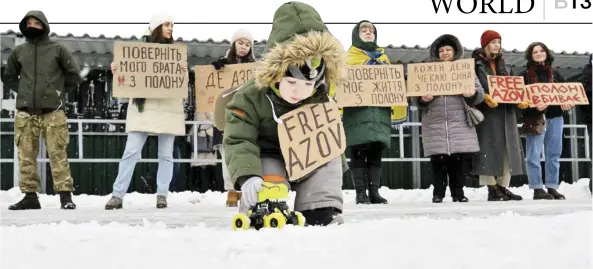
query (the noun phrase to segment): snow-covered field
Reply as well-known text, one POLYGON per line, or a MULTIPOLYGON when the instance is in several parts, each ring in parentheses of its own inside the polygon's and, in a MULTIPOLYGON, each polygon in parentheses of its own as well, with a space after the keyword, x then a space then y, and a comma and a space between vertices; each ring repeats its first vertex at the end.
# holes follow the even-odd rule
POLYGON ((471 201, 465 204, 453 203, 448 197, 443 204, 431 204, 432 190, 395 190, 381 189, 381 193, 390 201, 389 205, 354 205, 354 191, 344 191, 346 225, 330 227, 287 227, 282 230, 232 231, 231 221, 237 209, 224 207, 225 193, 173 193, 169 195, 169 208, 163 210, 155 209, 155 195, 133 193, 126 196, 123 210, 117 211, 102 210, 110 196, 77 196, 73 198, 79 209, 73 211, 60 210, 58 196, 40 195, 43 210, 19 212, 8 211, 7 206, 23 197, 18 189, 0 192, 0 268, 18 269, 23 268, 85 268, 231 268, 326 268, 335 266, 341 268, 457 268, 485 269, 494 268, 558 268, 583 269, 592 267, 591 195, 588 189, 589 179, 583 179, 574 184, 563 184, 559 190, 568 197, 566 201, 532 201, 532 191, 525 186, 511 189, 525 198, 521 202, 486 202, 486 188, 466 189, 466 195, 471 201))

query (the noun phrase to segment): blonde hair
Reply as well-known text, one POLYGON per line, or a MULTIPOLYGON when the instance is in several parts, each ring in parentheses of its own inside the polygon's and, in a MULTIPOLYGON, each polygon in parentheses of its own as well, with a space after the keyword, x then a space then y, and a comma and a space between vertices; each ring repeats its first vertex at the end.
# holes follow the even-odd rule
POLYGON ((502 48, 500 48, 498 53, 494 53, 490 52, 489 47, 490 46, 486 46, 485 48, 484 46, 484 53, 486 57, 486 58, 490 59, 494 59, 501 54, 502 50, 502 48))
POLYGON ((359 31, 365 28, 369 28, 370 30, 374 32, 374 28, 373 24, 372 24, 368 22, 364 22, 360 24, 359 31))

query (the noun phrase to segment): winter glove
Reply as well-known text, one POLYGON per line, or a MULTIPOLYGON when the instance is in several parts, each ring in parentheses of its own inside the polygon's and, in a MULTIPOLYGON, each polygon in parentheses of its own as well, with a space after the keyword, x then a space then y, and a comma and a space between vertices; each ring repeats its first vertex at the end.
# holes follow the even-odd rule
POLYGON ((525 109, 529 107, 530 103, 530 101, 525 101, 523 102, 522 102, 518 104, 517 105, 519 109, 525 109))
POLYGON ((220 70, 221 68, 225 67, 226 64, 230 64, 229 63, 228 59, 224 58, 221 58, 211 63, 213 65, 216 70, 220 70))
POLYGON ((494 108, 498 106, 498 103, 492 99, 492 97, 488 94, 486 94, 484 98, 485 103, 491 108, 494 108))
POLYGON ((262 189, 263 179, 260 177, 257 176, 249 178, 241 187, 242 194, 240 202, 240 212, 246 212, 252 207, 256 205, 258 201, 258 192, 262 189))

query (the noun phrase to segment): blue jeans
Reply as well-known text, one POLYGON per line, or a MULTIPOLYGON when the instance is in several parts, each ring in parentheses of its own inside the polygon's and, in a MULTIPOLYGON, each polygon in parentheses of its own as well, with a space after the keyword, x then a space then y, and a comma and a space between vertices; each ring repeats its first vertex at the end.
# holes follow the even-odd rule
MULTIPOLYGON (((176 162, 173 165, 173 170, 172 179, 170 183, 170 189, 176 189, 177 179, 178 174, 180 169, 180 163, 176 162)), ((179 140, 180 139, 175 139, 176 141, 174 142, 173 149, 173 155, 174 159, 181 159, 179 140)))
MULTIPOLYGON (((118 174, 113 186, 113 191, 112 195, 121 198, 123 198, 126 193, 131 181, 135 166, 141 157, 141 152, 149 133, 141 132, 129 132, 127 138, 126 147, 119 165, 118 174)), ((159 134, 158 137, 158 160, 159 158, 157 176, 157 195, 167 196, 170 182, 172 178, 173 170, 173 156, 172 158, 174 140, 175 136, 167 134, 159 134)))
POLYGON ((546 180, 545 187, 548 188, 557 189, 559 185, 559 172, 560 164, 559 159, 562 153, 563 131, 564 117, 556 117, 546 120, 546 127, 542 135, 531 136, 527 136, 526 145, 526 159, 529 187, 532 189, 541 189, 545 186, 542 182, 541 155, 543 148, 545 149, 545 170, 546 180))

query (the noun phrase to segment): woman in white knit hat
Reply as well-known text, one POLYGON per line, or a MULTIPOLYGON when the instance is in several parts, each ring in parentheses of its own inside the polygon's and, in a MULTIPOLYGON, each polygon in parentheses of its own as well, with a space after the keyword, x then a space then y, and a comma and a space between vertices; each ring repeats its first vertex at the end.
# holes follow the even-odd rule
MULTIPOLYGON (((255 62, 254 49, 254 39, 252 34, 248 29, 240 28, 233 35, 231 39, 231 45, 225 56, 218 59, 211 64, 218 70, 229 64, 238 64, 255 62)), ((212 152, 219 151, 221 155, 224 186, 224 189, 228 191, 226 205, 230 207, 236 207, 240 198, 240 192, 234 190, 231 180, 224 158, 224 153, 222 145, 222 132, 217 127, 201 125, 198 134, 207 134, 212 136, 211 145, 206 145, 212 147, 212 152)), ((196 114, 196 121, 214 121, 214 112, 201 112, 196 114)), ((204 175, 203 178, 197 180, 205 180, 209 182, 214 181, 204 175)), ((206 171, 214 167, 203 167, 206 171)), ((204 173, 212 177, 213 173, 204 173)), ((209 165, 202 163, 194 165, 209 165)), ((202 141, 208 141, 208 139, 202 139, 202 141)))
MULTIPOLYGON (((105 204, 105 209, 121 209, 124 197, 131 181, 136 163, 141 157, 141 151, 149 134, 158 135, 158 150, 157 195, 156 208, 163 208, 167 207, 166 199, 173 172, 173 159, 172 155, 175 136, 185 136, 185 120, 183 102, 183 98, 133 98, 128 106, 126 124, 127 139, 125 150, 119 165, 118 175, 113 186, 112 198, 105 204)), ((173 19, 169 14, 159 13, 152 16, 149 27, 140 41, 145 42, 165 44, 175 43, 172 35, 173 29, 173 19)), ((181 68, 188 78, 187 68, 187 62, 182 62, 181 68)), ((119 65, 115 62, 111 64, 112 73, 116 73, 119 65)))
POLYGON ((254 39, 251 32, 243 28, 239 28, 233 35, 231 39, 231 48, 226 52, 226 56, 219 59, 211 63, 214 67, 218 70, 222 68, 227 64, 234 64, 255 62, 254 52, 253 49, 254 43, 254 39))

